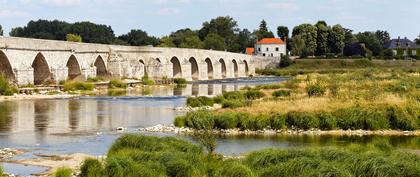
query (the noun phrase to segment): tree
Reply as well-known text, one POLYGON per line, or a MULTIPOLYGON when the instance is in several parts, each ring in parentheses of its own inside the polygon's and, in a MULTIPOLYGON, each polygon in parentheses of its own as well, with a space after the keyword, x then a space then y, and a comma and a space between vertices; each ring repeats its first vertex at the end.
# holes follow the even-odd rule
POLYGON ((66 40, 70 42, 82 42, 82 37, 79 35, 71 34, 67 34, 66 36, 66 40))
POLYGON ((416 44, 419 45, 420 45, 420 33, 418 37, 416 40, 416 44))
POLYGON ((239 32, 236 36, 235 40, 234 45, 231 46, 230 51, 235 52, 245 52, 246 48, 251 47, 253 47, 255 43, 256 39, 255 38, 248 29, 243 29, 243 30, 239 32))
POLYGON ((260 23, 259 30, 262 31, 267 31, 268 33, 268 29, 266 21, 263 19, 260 23))
POLYGON ((341 54, 343 53, 343 49, 345 45, 345 31, 343 27, 340 26, 342 25, 336 24, 338 25, 334 25, 331 30, 328 39, 328 44, 330 52, 336 54, 341 54))
POLYGON ((182 48, 193 48, 202 49, 204 45, 203 43, 198 36, 192 36, 185 38, 185 41, 179 46, 182 48))
POLYGON ((3 36, 3 30, 1 24, 0 27, 0 36, 3 36))
POLYGON ((24 29, 21 27, 15 27, 17 28, 12 28, 11 32, 9 34, 10 36, 17 37, 22 37, 24 32, 24 29))
POLYGON ((147 32, 140 30, 134 30, 134 29, 129 32, 129 33, 119 36, 118 39, 125 41, 130 45, 133 46, 140 46, 151 45, 156 46, 161 42, 156 38, 148 35, 147 32))
POLYGON ((327 25, 325 21, 318 21, 315 26, 317 29, 317 46, 315 54, 318 56, 320 56, 324 55, 329 52, 329 48, 328 44, 329 38, 330 29, 327 25))
POLYGON ((298 56, 304 57, 307 56, 306 46, 305 41, 300 35, 296 35, 292 37, 292 54, 298 56))
POLYGON ((391 39, 389 33, 386 31, 377 30, 375 33, 380 42, 381 45, 384 46, 389 43, 391 39))
POLYGON ((114 32, 110 26, 103 25, 99 24, 95 24, 90 22, 76 22, 70 26, 67 32, 73 34, 77 34, 81 36, 85 42, 90 43, 111 44, 114 40, 115 36, 114 32))
POLYGON ((176 32, 171 33, 170 37, 173 43, 176 47, 181 47, 182 43, 184 43, 186 39, 186 38, 198 35, 196 31, 192 31, 191 29, 187 28, 183 29, 181 29, 176 31, 176 32))
MULTIPOLYGON (((310 24, 302 24, 298 26, 297 26, 293 29, 292 36, 294 37, 299 35, 300 36, 299 39, 304 41, 305 46, 305 50, 303 54, 304 55, 314 55, 316 50, 317 44, 317 28, 314 26, 310 24)), ((293 51, 293 46, 292 49, 293 51)))
POLYGON ((161 38, 160 41, 159 47, 176 47, 176 46, 173 42, 173 38, 172 38, 168 36, 165 36, 161 38))
POLYGON ((224 38, 225 44, 230 52, 231 50, 235 40, 235 35, 239 30, 237 23, 232 17, 228 16, 222 17, 224 16, 220 16, 218 17, 209 21, 211 22, 204 22, 202 28, 198 31, 198 35, 201 40, 204 40, 207 36, 208 35, 212 33, 216 34, 224 38))
POLYGON ((285 40, 285 39, 289 37, 289 30, 287 26, 278 26, 277 29, 277 33, 278 37, 282 39, 284 42, 285 40))
POLYGON ((345 35, 345 39, 344 41, 345 45, 348 45, 358 42, 357 38, 356 38, 354 34, 353 36, 353 30, 345 28, 344 27, 345 35))
POLYGON ((358 33, 356 36, 359 42, 365 44, 366 48, 370 50, 374 56, 376 56, 380 55, 383 49, 383 46, 382 46, 380 41, 377 36, 374 32, 365 32, 361 33, 358 33))
POLYGON ((204 48, 207 49, 217 50, 221 51, 225 50, 226 46, 225 47, 224 39, 220 36, 214 33, 208 34, 204 41, 204 48))
POLYGON ((16 37, 21 37, 36 38, 43 39, 62 40, 66 40, 66 35, 69 34, 65 31, 69 28, 70 24, 66 22, 56 20, 52 21, 44 20, 39 20, 35 21, 29 21, 27 25, 24 28, 20 27, 12 29, 10 35, 16 37))
POLYGON ((254 34, 257 38, 257 40, 260 40, 264 38, 274 38, 274 36, 273 32, 269 31, 259 30, 255 31, 254 30, 254 34))

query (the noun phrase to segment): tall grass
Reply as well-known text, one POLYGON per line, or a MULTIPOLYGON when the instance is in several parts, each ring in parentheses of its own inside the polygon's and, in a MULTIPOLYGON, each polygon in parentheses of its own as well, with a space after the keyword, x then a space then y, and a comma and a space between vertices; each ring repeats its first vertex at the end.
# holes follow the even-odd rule
POLYGON ((82 164, 80 176, 85 177, 107 176, 112 177, 158 177, 169 176, 174 177, 178 176, 187 177, 203 176, 214 177, 275 177, 279 176, 284 177, 328 176, 350 177, 354 176, 369 177, 395 177, 406 176, 415 177, 420 176, 420 157, 416 155, 394 149, 386 142, 377 142, 370 145, 353 145, 346 147, 338 147, 278 149, 267 149, 253 152, 246 154, 241 158, 226 159, 221 156, 210 156, 202 151, 200 147, 188 141, 171 138, 146 137, 139 135, 124 135, 115 142, 109 152, 107 159, 103 162, 89 158, 82 164))
POLYGON ((63 85, 64 91, 92 91, 95 87, 95 85, 93 83, 89 82, 71 81, 65 81, 63 85))
POLYGON ((73 172, 72 171, 72 170, 68 168, 63 167, 58 169, 57 169, 55 173, 54 172, 54 177, 72 177, 73 172))
POLYGON ((17 89, 15 87, 11 86, 8 80, 0 73, 0 95, 8 96, 12 96, 15 93, 17 93, 17 89))

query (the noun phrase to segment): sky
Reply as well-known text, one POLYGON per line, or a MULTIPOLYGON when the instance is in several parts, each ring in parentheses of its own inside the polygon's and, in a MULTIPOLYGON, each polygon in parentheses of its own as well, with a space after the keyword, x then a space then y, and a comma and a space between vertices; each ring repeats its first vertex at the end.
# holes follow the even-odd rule
POLYGON ((294 26, 304 23, 314 24, 319 20, 325 20, 329 25, 340 24, 344 27, 352 29, 356 32, 366 31, 387 30, 393 39, 399 36, 414 39, 420 35, 420 0, 313 0, 0 0, 0 23, 7 34, 12 27, 25 26, 29 20, 45 19, 52 20, 56 19, 69 22, 90 21, 95 23, 111 25, 117 35, 126 33, 132 29, 142 29, 155 36, 160 37, 182 28, 200 29, 203 22, 219 16, 231 16, 237 21, 240 28, 246 28, 252 30, 257 29, 261 20, 266 19, 269 29, 276 33, 277 26, 288 26, 291 31, 294 26))

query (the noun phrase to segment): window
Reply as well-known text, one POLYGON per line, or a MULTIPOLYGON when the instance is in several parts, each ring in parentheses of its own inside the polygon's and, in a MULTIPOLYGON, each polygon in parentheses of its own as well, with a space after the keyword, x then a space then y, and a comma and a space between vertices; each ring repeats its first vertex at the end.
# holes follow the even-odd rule
POLYGON ((263 54, 264 58, 266 55, 264 52, 263 54))
POLYGON ((271 55, 272 58, 274 56, 272 52, 271 55))
POLYGON ((269 48, 266 48, 267 53, 269 50, 269 48))
POLYGON ((276 47, 276 51, 278 52, 279 51, 279 47, 276 47))
POLYGON ((258 48, 258 51, 261 52, 261 48, 258 48))

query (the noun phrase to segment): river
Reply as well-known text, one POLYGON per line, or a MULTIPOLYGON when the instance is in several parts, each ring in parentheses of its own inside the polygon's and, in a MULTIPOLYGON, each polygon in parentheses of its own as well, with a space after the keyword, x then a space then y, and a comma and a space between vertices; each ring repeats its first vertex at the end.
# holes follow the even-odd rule
MULTIPOLYGON (((189 85, 184 88, 160 87, 153 86, 139 91, 129 91, 122 96, 112 96, 82 97, 74 99, 30 100, 0 102, 0 148, 9 148, 22 149, 29 152, 15 157, 15 159, 35 158, 35 154, 59 154, 82 153, 98 156, 105 154, 113 141, 125 133, 136 133, 138 128, 150 127, 159 124, 171 124, 176 116, 184 114, 175 110, 175 108, 185 106, 186 96, 217 95, 225 91, 234 91, 244 87, 283 81, 283 78, 266 78, 264 79, 237 80, 222 82, 204 83, 189 85), (117 127, 125 127, 125 132, 116 131, 117 127)), ((252 136, 243 136, 239 137, 219 137, 217 151, 229 155, 237 155, 251 151, 272 147, 279 147, 284 148, 314 146, 342 146, 357 143, 367 144, 372 142, 385 140, 397 147, 411 149, 420 149, 419 139, 415 137, 344 137, 324 136, 320 137, 312 136, 282 136, 274 137, 252 136)), ((35 172, 43 172, 45 168, 4 163, 3 166, 7 172, 19 175, 28 176, 35 172)), ((172 134, 150 133, 150 135, 165 136, 177 136, 172 134)), ((181 137, 190 139, 190 137, 181 137)))

